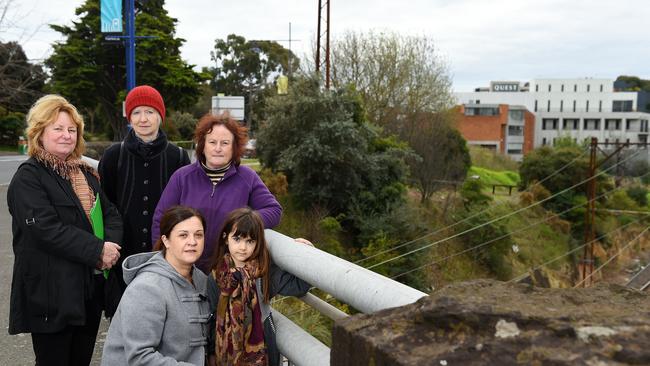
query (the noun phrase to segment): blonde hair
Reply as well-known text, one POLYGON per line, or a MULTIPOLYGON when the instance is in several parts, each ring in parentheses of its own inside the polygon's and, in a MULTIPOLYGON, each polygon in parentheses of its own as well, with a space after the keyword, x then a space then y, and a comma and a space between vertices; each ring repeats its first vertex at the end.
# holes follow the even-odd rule
POLYGON ((44 149, 40 140, 45 128, 52 123, 56 121, 60 112, 65 112, 71 117, 77 128, 77 134, 76 145, 70 157, 77 159, 81 157, 85 150, 85 142, 83 138, 84 126, 83 119, 75 107, 62 96, 53 94, 49 94, 42 97, 35 102, 29 111, 26 118, 27 122, 28 154, 33 157, 39 149, 44 149))

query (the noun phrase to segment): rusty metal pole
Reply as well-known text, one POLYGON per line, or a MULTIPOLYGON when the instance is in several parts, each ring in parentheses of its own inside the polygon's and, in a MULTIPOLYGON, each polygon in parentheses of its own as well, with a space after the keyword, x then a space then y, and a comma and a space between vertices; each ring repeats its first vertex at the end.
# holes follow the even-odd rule
POLYGON ((594 265, 594 258, 593 241, 595 237, 595 229, 594 225, 595 221, 595 203, 596 183, 595 178, 598 143, 597 138, 592 137, 590 147, 590 161, 588 173, 587 192, 588 205, 585 214, 585 231, 584 240, 585 244, 582 262, 582 271, 583 287, 588 287, 586 279, 589 276, 593 273, 594 265))
POLYGON ((318 11, 317 34, 317 38, 316 53, 315 57, 316 67, 316 72, 319 73, 320 71, 320 51, 321 47, 320 43, 321 37, 321 18, 322 4, 322 0, 318 0, 318 11))
POLYGON ((327 0, 327 18, 326 51, 325 59, 326 67, 326 80, 325 85, 326 89, 330 89, 330 4, 331 0, 327 0))

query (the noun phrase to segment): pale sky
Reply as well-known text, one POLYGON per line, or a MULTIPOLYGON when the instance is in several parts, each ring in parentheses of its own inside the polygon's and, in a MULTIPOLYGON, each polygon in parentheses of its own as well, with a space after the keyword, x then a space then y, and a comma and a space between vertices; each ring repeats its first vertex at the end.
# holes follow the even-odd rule
MULTIPOLYGON (((431 37, 437 45, 440 55, 448 62, 455 91, 470 91, 479 86, 487 86, 491 80, 527 81, 536 78, 614 78, 622 74, 650 78, 650 40, 646 25, 650 17, 650 2, 646 0, 410 0, 403 1, 368 0, 331 1, 331 34, 333 38, 347 30, 362 31, 390 31, 431 37)), ((187 40, 181 51, 185 60, 200 67, 211 65, 210 52, 216 38, 224 38, 232 32, 250 39, 285 40, 289 38, 289 23, 292 23, 292 38, 300 41, 292 43, 292 49, 300 56, 310 51, 315 40, 318 0, 247 0, 239 1, 195 0, 167 0, 165 6, 171 16, 177 18, 177 35, 187 40)), ((75 18, 74 11, 82 0, 14 0, 11 14, 16 21, 14 29, 1 31, 1 41, 19 40, 30 58, 37 60, 47 57, 51 52, 50 44, 61 38, 43 23, 70 24, 75 18)))

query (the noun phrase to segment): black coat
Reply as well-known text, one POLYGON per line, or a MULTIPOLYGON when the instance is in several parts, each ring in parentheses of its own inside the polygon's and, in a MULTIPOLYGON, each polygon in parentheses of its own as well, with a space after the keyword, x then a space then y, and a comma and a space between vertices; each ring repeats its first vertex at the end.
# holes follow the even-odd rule
POLYGON ((173 173, 179 168, 190 163, 187 153, 182 149, 168 142, 164 133, 160 131, 159 135, 153 142, 146 144, 138 139, 132 129, 122 143, 113 144, 104 153, 99 164, 99 171, 102 187, 111 202, 115 204, 123 219, 124 227, 124 238, 122 258, 138 253, 151 251, 152 247, 150 230, 155 209, 163 191, 173 173))
MULTIPOLYGON (((85 302, 92 294, 94 269, 101 259, 104 241, 95 236, 91 225, 70 183, 33 157, 20 165, 10 184, 7 195, 9 211, 12 216, 14 262, 10 306, 9 333, 13 334, 34 332, 51 333, 60 331, 68 325, 84 325, 86 320, 85 302)), ((83 170, 84 174, 92 190, 101 194, 105 232, 105 240, 120 244, 122 240, 122 223, 118 212, 102 192, 98 179, 89 171, 83 170)))

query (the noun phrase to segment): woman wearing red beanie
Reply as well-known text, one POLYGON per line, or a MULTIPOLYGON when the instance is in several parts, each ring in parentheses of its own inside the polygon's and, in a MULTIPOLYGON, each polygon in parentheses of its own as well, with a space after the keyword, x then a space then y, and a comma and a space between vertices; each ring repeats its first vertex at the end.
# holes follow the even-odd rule
MULTIPOLYGON (((162 97, 156 89, 150 86, 142 85, 131 90, 125 100, 125 109, 131 128, 122 142, 114 144, 105 151, 99 164, 99 171, 102 187, 108 197, 117 207, 124 221, 124 236, 122 248, 122 258, 138 253, 150 251, 152 247, 150 229, 155 208, 166 185, 172 175, 177 169, 190 163, 188 155, 183 149, 168 142, 166 135, 160 128, 161 124, 165 117, 165 105, 162 97)), ((119 280, 122 293, 126 286, 122 278, 121 263, 114 267, 118 271, 111 271, 119 280)), ((112 300, 114 306, 107 305, 106 315, 111 317, 116 308, 120 298, 112 300)))

